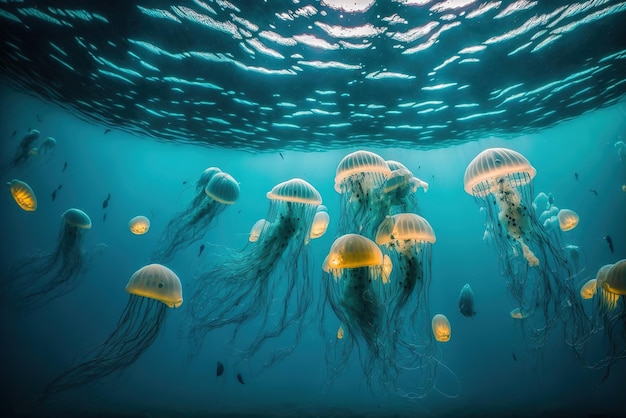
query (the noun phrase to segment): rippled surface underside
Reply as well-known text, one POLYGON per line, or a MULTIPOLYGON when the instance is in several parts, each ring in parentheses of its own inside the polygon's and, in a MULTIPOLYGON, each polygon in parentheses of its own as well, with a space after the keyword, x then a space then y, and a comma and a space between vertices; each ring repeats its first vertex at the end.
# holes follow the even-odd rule
POLYGON ((214 146, 255 150, 318 150, 363 144, 431 148, 490 135, 515 135, 541 128, 597 108, 615 103, 626 90, 626 2, 601 0, 578 2, 560 0, 540 1, 411 0, 233 1, 216 0, 194 1, 22 1, 0 0, 1 72, 13 84, 65 105, 106 124, 168 140, 206 143, 214 146))

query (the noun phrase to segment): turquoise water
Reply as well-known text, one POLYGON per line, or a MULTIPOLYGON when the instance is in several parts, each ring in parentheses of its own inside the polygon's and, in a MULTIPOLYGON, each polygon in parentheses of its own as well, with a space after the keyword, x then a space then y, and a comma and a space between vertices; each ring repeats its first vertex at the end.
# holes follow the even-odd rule
MULTIPOLYGON (((5 164, 16 150, 21 137, 31 128, 56 139, 57 145, 48 159, 36 154, 23 167, 3 169, 4 181, 15 177, 28 183, 39 197, 36 212, 21 211, 6 189, 2 201, 2 275, 5 282, 10 268, 26 257, 54 247, 62 211, 75 206, 89 214, 94 225, 84 236, 84 250, 91 255, 77 288, 39 309, 17 310, 10 301, 2 305, 2 416, 78 415, 163 416, 215 415, 286 416, 624 416, 626 409, 623 399, 625 362, 616 361, 605 380, 604 371, 585 368, 572 355, 557 329, 540 351, 526 349, 519 324, 508 314, 515 306, 500 275, 496 252, 483 241, 484 219, 472 197, 463 191, 464 168, 482 149, 505 146, 524 154, 537 170, 534 191, 552 193, 556 206, 573 209, 581 216, 579 226, 564 235, 567 243, 579 246, 584 252, 584 269, 573 279, 578 286, 594 275, 599 267, 626 258, 626 201, 626 166, 619 160, 614 143, 626 137, 626 113, 623 103, 584 115, 536 133, 505 140, 494 137, 429 150, 369 147, 366 141, 354 147, 320 152, 257 152, 209 148, 198 145, 169 143, 127 133, 110 126, 84 122, 56 105, 19 93, 5 86, 0 93, 2 160, 5 164), (412 401, 379 388, 368 389, 355 353, 346 372, 326 391, 325 345, 316 324, 307 327, 296 350, 284 361, 268 369, 261 368, 263 354, 286 343, 281 337, 271 340, 257 356, 235 366, 227 346, 230 329, 219 329, 206 336, 200 354, 191 358, 189 344, 178 332, 189 319, 190 290, 199 274, 220 261, 226 247, 244 249, 252 223, 266 215, 269 205, 265 194, 277 183, 296 177, 306 179, 319 191, 332 219, 325 237, 310 242, 310 270, 319 300, 318 285, 323 278, 321 264, 338 232, 339 194, 332 189, 336 166, 345 154, 363 148, 401 162, 430 185, 428 192, 417 191, 419 213, 429 221, 438 236, 432 250, 432 281, 428 297, 430 313, 445 313, 452 325, 452 340, 436 345, 436 358, 447 367, 439 367, 434 388, 421 399, 412 401), (115 327, 128 298, 123 288, 134 271, 147 263, 167 222, 193 199, 193 185, 201 172, 209 166, 217 166, 236 177, 241 189, 240 199, 220 215, 216 225, 196 244, 179 252, 168 265, 181 279, 185 301, 179 309, 168 310, 160 335, 138 360, 120 374, 54 395, 42 405, 35 402, 50 380, 102 343, 115 327), (474 289, 477 315, 470 320, 459 313, 458 294, 466 282, 474 289), (139 213, 151 218, 149 233, 139 236, 129 233, 127 222, 139 213), (225 364, 224 375, 216 377, 217 360, 225 364), (605 236, 613 237, 614 252, 609 251, 605 236), (244 386, 236 381, 237 372, 246 380, 244 386), (198 257, 200 243, 207 247, 198 257), (61 185, 54 200, 50 194, 61 185), (108 206, 102 205, 110 192, 108 206)), ((594 335, 586 352, 592 357, 603 357, 608 342, 601 332, 594 335)), ((241 330, 240 340, 251 338, 261 319, 255 319, 241 330)))

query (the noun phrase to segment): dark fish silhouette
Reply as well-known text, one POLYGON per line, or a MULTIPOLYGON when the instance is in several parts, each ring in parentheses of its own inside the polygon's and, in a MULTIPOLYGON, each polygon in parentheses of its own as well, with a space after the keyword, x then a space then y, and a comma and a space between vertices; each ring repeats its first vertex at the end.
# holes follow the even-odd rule
POLYGON ((107 215, 105 212, 103 215, 103 222, 107 221, 106 220, 107 215))
POLYGON ((576 181, 579 181, 579 175, 576 171, 574 174, 576 181))
POLYGON ((217 364, 216 374, 218 377, 223 375, 224 371, 224 365, 220 362, 222 361, 218 361, 217 364))
POLYGON ((590 192, 594 193, 595 196, 598 196, 598 193, 596 189, 589 189, 589 193, 590 192))
POLYGON ((186 185, 187 183, 186 179, 185 181, 182 182, 182 185, 186 185))
POLYGON ((110 129, 106 129, 104 132, 104 134, 106 134, 110 132, 112 130, 110 129))
POLYGON ((237 377, 238 382, 242 384, 242 385, 245 384, 245 383, 241 374, 239 373, 238 372, 237 377))
POLYGON ((548 201, 550 206, 553 206, 554 202, 554 198, 552 194, 550 192, 548 196, 548 201))
POLYGON ((107 198, 104 200, 102 205, 103 209, 104 209, 108 206, 110 198, 111 197, 110 193, 108 193, 107 198))
POLYGON ((62 188, 62 184, 60 184, 52 193, 51 198, 52 196, 52 200, 53 202, 56 198, 57 192, 62 188))
POLYGON ((515 353, 512 353, 513 360, 516 361, 517 361, 517 357, 516 357, 515 353))
MULTIPOLYGON (((199 248, 198 257, 202 254, 205 248, 205 245, 203 244, 201 244, 199 248)), ((219 365, 220 365, 222 364, 218 362, 218 368, 219 370, 219 365)))
POLYGON ((474 308, 474 298, 473 291, 469 284, 465 284, 460 293, 458 304, 459 305, 459 309, 463 316, 471 318, 477 314, 474 308))
POLYGON ((614 253, 614 248, 613 244, 612 239, 609 235, 605 236, 604 235, 603 239, 606 240, 609 246, 611 253, 614 253))
POLYGON ((279 154, 282 160, 283 159, 284 161, 284 157, 282 153, 280 151, 279 154))
POLYGON ((63 173, 66 169, 68 165, 67 161, 66 163, 65 161, 62 171, 63 173))

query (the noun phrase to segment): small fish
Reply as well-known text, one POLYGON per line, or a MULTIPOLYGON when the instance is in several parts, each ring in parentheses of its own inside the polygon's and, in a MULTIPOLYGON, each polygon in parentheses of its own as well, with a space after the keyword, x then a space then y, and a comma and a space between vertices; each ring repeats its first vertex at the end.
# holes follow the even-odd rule
POLYGON ((52 193, 51 197, 53 202, 54 200, 55 202, 56 196, 58 189, 55 189, 52 193))
POLYGON ((284 161, 284 157, 282 153, 280 151, 279 154, 282 160, 283 159, 284 161))
MULTIPOLYGON (((199 257, 203 252, 205 248, 205 245, 203 244, 201 244, 199 248, 199 251, 197 256, 199 257)), ((217 362, 220 364, 222 363, 217 362)))
POLYGON ((186 185, 187 183, 186 179, 185 181, 182 182, 182 185, 186 185))
POLYGON ((550 193, 549 192, 548 199, 548 200, 550 207, 554 205, 554 198, 552 194, 550 193))
POLYGON ((65 172, 66 168, 67 168, 68 164, 69 163, 65 162, 63 167, 62 172, 65 172))
POLYGON ((243 385, 244 384, 245 384, 242 376, 239 372, 237 375, 237 379, 239 383, 243 385))
POLYGON ((598 196, 598 193, 596 189, 589 189, 589 193, 590 192, 594 193, 595 196, 598 196))
POLYGON ((516 357, 515 353, 512 353, 513 360, 516 361, 517 361, 517 357, 516 357))
POLYGON ((612 239, 609 235, 605 236, 604 235, 603 239, 606 240, 609 246, 611 253, 614 253, 614 248, 613 244, 612 239))
POLYGON ((107 215, 105 212, 103 215, 103 222, 107 221, 106 220, 107 215))
POLYGON ((576 181, 579 181, 579 175, 576 171, 574 174, 576 181))
POLYGON ((111 197, 110 193, 108 193, 107 198, 104 200, 102 205, 103 209, 104 209, 108 206, 110 198, 111 197))
POLYGON ((218 377, 223 375, 224 371, 224 365, 220 362, 222 361, 218 361, 217 363, 216 374, 218 377))
POLYGON ((106 129, 104 132, 104 134, 108 134, 111 130, 112 129, 106 129))

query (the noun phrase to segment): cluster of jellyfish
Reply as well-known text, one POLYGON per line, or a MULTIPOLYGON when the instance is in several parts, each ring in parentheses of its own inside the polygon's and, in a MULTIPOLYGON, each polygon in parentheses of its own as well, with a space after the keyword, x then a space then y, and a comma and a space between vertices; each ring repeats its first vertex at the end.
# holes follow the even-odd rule
POLYGON ((330 385, 348 369, 352 355, 357 355, 369 388, 375 383, 385 390, 410 398, 421 398, 435 388, 437 368, 446 366, 437 358, 437 342, 447 342, 450 337, 450 325, 445 315, 439 314, 431 318, 428 300, 431 277, 431 249, 436 240, 435 232, 426 219, 415 213, 417 209, 416 191, 420 188, 427 192, 428 184, 416 177, 400 162, 386 160, 372 152, 360 150, 345 156, 336 169, 335 190, 342 194, 337 237, 322 265, 326 276, 322 279, 324 299, 321 304, 322 332, 327 345, 326 354, 330 385))
POLYGON ((57 144, 55 138, 49 137, 40 140, 40 131, 32 129, 23 136, 13 156, 6 166, 7 169, 23 170, 32 161, 36 158, 44 162, 50 161, 57 144))

